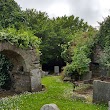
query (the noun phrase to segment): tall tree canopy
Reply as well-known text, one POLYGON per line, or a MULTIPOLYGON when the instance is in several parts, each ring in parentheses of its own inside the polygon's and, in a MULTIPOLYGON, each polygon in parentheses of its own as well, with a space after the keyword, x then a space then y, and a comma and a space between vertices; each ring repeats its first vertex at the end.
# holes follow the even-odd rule
MULTIPOLYGON (((67 17, 68 16, 59 17, 50 19, 47 14, 48 13, 42 12, 39 11, 39 12, 34 9, 28 9, 24 11, 20 9, 20 8, 17 3, 13 0, 0 0, 0 26, 3 28, 7 28, 12 27, 9 29, 13 30, 17 30, 17 36, 18 34, 22 36, 21 41, 20 40, 21 44, 23 43, 27 43, 26 40, 28 38, 26 33, 32 33, 32 36, 39 36, 37 37, 41 38, 41 42, 40 49, 42 54, 41 57, 41 63, 47 70, 51 68, 53 69, 53 66, 58 65, 61 67, 64 65, 65 65, 65 59, 66 58, 62 57, 62 53, 64 53, 64 50, 67 49, 68 45, 73 38, 75 37, 76 33, 81 32, 87 32, 89 27, 88 24, 78 17, 76 17, 72 15, 67 17), (25 36, 23 33, 23 37, 21 34, 19 30, 23 30, 25 34, 25 36), (16 29, 11 29, 14 28, 16 29)), ((29 45, 27 44, 26 44, 27 46, 29 45)), ((17 40, 19 39, 18 37, 17 40)))
POLYGON ((25 23, 25 19, 19 6, 14 0, 0 0, 0 26, 4 28, 6 28, 10 26, 11 28, 12 24, 15 28, 20 28, 21 26, 21 25, 25 24, 24 21, 25 23))
POLYGON ((23 15, 25 16, 27 24, 27 27, 33 31, 35 35, 41 38, 45 37, 45 31, 48 29, 47 24, 47 23, 49 19, 47 13, 39 11, 37 11, 34 9, 28 9, 25 11, 23 11, 23 15))
POLYGON ((61 67, 65 65, 64 60, 61 55, 64 50, 63 46, 67 45, 68 42, 72 40, 76 32, 81 31, 85 31, 87 30, 89 26, 81 19, 78 18, 78 17, 74 17, 73 15, 68 17, 66 16, 50 19, 48 22, 48 30, 46 31, 45 32, 46 37, 43 40, 42 38, 41 48, 42 54, 41 59, 41 63, 44 65, 48 65, 45 67, 53 68, 53 66, 58 65, 61 67))

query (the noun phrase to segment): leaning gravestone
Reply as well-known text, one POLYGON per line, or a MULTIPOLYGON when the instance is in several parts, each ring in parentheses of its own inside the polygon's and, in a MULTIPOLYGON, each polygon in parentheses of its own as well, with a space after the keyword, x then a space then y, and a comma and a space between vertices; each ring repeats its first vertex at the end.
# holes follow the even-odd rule
POLYGON ((44 104, 40 110, 60 110, 57 106, 56 104, 45 104, 45 106, 44 104))

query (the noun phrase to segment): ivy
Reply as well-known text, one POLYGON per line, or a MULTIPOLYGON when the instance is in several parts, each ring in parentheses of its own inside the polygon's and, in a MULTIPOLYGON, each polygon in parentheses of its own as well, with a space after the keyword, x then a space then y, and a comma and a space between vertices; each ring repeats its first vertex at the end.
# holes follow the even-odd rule
POLYGON ((4 29, 0 31, 0 42, 5 42, 6 41, 13 45, 17 45, 19 47, 24 49, 31 48, 39 48, 40 40, 38 37, 34 36, 35 35, 31 32, 33 31, 25 31, 21 29, 22 30, 17 30, 13 28, 6 28, 8 29, 4 29))
MULTIPOLYGON (((36 49, 37 51, 38 52, 39 52, 39 48, 40 40, 38 37, 34 36, 34 35, 31 31, 27 30, 29 31, 19 30, 17 30, 13 28, 9 28, 5 29, 2 29, 0 32, 0 42, 8 42, 13 45, 15 45, 23 49, 32 48, 36 49)), ((6 58, 6 57, 1 54, 0 55, 0 87, 5 84, 5 81, 8 80, 9 76, 8 72, 10 68, 11 64, 6 58)))

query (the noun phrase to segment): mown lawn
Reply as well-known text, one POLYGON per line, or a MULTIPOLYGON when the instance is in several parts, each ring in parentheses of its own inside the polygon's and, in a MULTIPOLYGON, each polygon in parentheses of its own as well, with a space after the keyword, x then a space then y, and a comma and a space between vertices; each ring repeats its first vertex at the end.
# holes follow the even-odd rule
POLYGON ((57 104, 60 109, 61 110, 107 110, 107 106, 103 105, 98 105, 90 103, 80 101, 76 101, 71 98, 72 96, 72 85, 69 83, 65 83, 61 81, 59 76, 50 76, 42 78, 42 83, 46 86, 46 90, 38 93, 25 93, 20 95, 16 95, 12 97, 5 98, 1 100, 0 101, 0 110, 40 110, 41 107, 45 104, 53 103, 57 104))

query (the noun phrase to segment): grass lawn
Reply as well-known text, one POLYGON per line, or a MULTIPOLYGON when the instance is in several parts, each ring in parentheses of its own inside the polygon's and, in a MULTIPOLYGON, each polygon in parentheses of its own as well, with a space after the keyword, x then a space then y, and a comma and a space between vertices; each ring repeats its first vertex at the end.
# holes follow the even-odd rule
POLYGON ((30 93, 28 92, 20 95, 16 95, 12 97, 4 98, 1 100, 0 101, 0 110, 40 110, 41 107, 45 104, 53 103, 57 104, 57 105, 60 109, 61 110, 107 110, 107 106, 103 105, 98 105, 90 103, 80 101, 76 101, 71 98, 72 96, 72 87, 71 83, 65 83, 61 81, 59 76, 48 76, 43 78, 42 79, 42 83, 46 86, 46 90, 38 93, 30 93))

